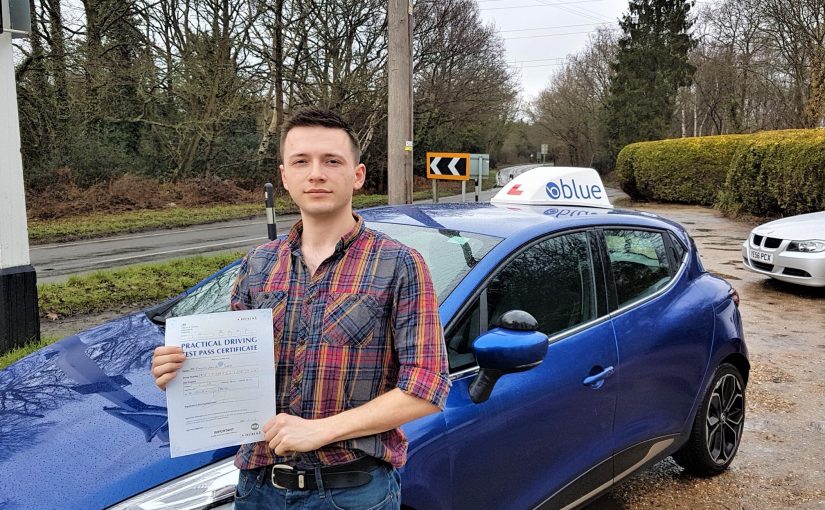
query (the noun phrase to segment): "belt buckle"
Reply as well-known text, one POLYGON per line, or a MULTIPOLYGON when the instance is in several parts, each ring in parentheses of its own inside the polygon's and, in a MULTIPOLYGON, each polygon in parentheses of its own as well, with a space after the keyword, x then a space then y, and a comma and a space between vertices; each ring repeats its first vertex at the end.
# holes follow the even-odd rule
MULTIPOLYGON (((276 482, 275 479, 275 474, 277 469, 285 470, 290 471, 295 471, 294 467, 287 464, 277 464, 272 466, 271 475, 271 482, 273 486, 280 489, 286 490, 289 488, 278 485, 276 482)), ((305 489, 305 471, 298 471, 298 485, 299 489, 305 489)))

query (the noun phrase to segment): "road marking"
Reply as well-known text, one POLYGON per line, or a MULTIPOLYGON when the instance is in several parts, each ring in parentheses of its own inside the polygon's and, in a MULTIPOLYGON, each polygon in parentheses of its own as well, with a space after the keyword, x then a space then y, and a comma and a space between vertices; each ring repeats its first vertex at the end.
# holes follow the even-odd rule
POLYGON ((259 237, 241 240, 204 245, 163 251, 109 259, 89 262, 89 265, 97 265, 128 260, 136 259, 182 252, 205 249, 249 243, 250 242, 264 240, 268 240, 268 237, 265 236, 259 237))

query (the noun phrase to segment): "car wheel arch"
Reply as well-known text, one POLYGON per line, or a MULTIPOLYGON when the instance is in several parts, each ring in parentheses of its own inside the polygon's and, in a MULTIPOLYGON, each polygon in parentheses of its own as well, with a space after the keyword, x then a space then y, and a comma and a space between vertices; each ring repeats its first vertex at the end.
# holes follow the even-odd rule
POLYGON ((742 353, 732 353, 725 357, 720 364, 729 363, 739 370, 745 385, 747 386, 749 377, 750 364, 747 358, 742 353))

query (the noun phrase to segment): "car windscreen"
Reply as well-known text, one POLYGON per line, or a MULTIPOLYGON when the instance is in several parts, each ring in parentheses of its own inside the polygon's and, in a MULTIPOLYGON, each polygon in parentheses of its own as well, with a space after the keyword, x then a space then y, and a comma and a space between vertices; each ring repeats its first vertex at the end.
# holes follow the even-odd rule
MULTIPOLYGON (((439 229, 396 224, 371 222, 367 225, 373 229, 382 232, 421 253, 430 270, 438 300, 443 301, 476 263, 501 241, 501 238, 446 229, 439 229)), ((158 313, 151 313, 149 318, 162 324, 167 318, 188 315, 220 312, 229 310, 229 296, 240 266, 234 265, 186 296, 181 297, 172 304, 165 307, 158 313)))
POLYGON ((439 302, 443 301, 473 267, 479 261, 494 247, 500 242, 500 238, 474 233, 463 232, 455 230, 376 222, 367 222, 368 227, 381 232, 414 249, 422 255, 431 273, 435 289, 439 302))

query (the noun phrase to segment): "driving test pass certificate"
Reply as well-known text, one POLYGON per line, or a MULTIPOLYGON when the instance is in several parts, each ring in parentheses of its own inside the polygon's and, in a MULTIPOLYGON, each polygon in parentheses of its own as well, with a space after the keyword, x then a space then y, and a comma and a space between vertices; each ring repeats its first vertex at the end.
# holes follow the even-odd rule
POLYGON ((181 346, 187 358, 176 376, 166 387, 171 456, 176 457, 220 448, 264 440, 263 425, 275 412, 275 385, 272 313, 270 308, 168 318, 166 322, 165 342, 167 346, 181 346))

